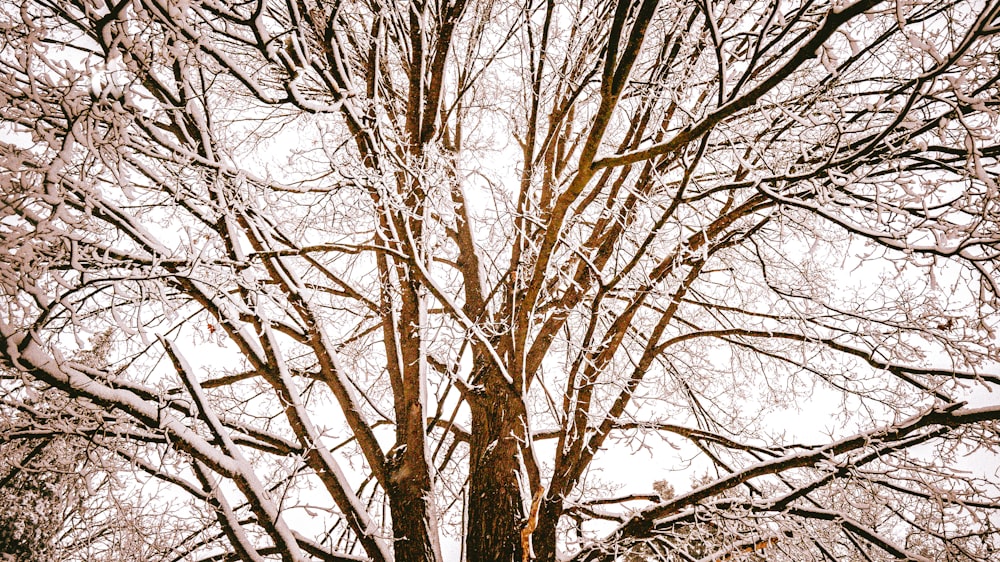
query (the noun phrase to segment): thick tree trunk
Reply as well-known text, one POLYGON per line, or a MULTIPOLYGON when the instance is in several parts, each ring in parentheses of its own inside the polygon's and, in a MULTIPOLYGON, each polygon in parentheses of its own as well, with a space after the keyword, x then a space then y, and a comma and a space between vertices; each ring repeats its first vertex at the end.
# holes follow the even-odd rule
POLYGON ((472 415, 472 436, 470 446, 470 480, 466 555, 469 562, 522 562, 521 534, 525 521, 525 508, 519 479, 526 479, 520 459, 520 446, 517 436, 522 430, 524 410, 520 397, 502 380, 484 382, 485 390, 470 403, 472 415))
POLYGON ((438 562, 442 560, 440 549, 433 499, 432 484, 426 470, 422 470, 413 462, 421 459, 410 459, 407 451, 399 451, 390 461, 390 468, 388 492, 392 519, 395 559, 400 562, 438 562))
MULTIPOLYGON (((392 518, 395 558, 398 562, 441 562, 441 556, 431 466, 427 453, 425 423, 426 383, 424 342, 419 327, 426 325, 426 305, 407 267, 398 267, 401 304, 398 323, 395 328, 398 332, 398 381, 394 388, 395 408, 397 427, 397 445, 388 455, 388 481, 387 490, 392 518)), ((419 235, 421 229, 418 223, 410 228, 419 235)))
POLYGON ((532 535, 533 550, 535 555, 534 560, 538 562, 556 562, 556 533, 558 522, 562 514, 563 505, 561 499, 546 497, 542 502, 539 511, 538 524, 532 535))

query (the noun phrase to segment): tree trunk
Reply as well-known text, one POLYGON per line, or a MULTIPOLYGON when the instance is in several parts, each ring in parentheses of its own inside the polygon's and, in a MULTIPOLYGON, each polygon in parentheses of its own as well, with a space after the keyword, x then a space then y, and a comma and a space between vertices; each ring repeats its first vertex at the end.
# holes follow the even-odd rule
POLYGON ((437 523, 435 515, 436 509, 433 504, 433 491, 429 475, 417 465, 419 452, 411 457, 409 451, 401 450, 390 459, 389 487, 388 494, 392 519, 395 559, 401 562, 438 562, 442 560, 438 538, 437 523))
MULTIPOLYGON (((426 382, 424 341, 421 336, 420 327, 426 325, 426 304, 407 267, 399 266, 398 271, 401 303, 397 331, 399 381, 394 390, 397 431, 397 444, 388 456, 388 493, 393 529, 395 559, 401 562, 441 562, 441 556, 431 466, 427 453, 425 423, 426 382)), ((419 237, 422 231, 420 223, 415 221, 409 228, 419 237)), ((395 346, 389 346, 390 352, 395 351, 395 346)))
POLYGON ((522 430, 524 411, 520 396, 501 377, 489 377, 482 393, 470 402, 472 417, 472 436, 470 446, 470 482, 466 558, 471 562, 522 562, 521 533, 525 520, 525 508, 519 479, 524 479, 524 487, 528 486, 520 459, 520 446, 517 436, 522 430))
POLYGON ((562 498, 553 499, 547 496, 542 502, 539 511, 538 524, 532 536, 533 549, 535 556, 534 560, 541 562, 556 562, 556 532, 559 519, 562 514, 562 498))

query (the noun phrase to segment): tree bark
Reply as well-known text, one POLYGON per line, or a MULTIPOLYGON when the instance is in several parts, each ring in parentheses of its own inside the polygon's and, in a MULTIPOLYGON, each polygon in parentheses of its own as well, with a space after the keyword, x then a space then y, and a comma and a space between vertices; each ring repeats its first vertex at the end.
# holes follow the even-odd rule
MULTIPOLYGON (((389 474, 387 490, 392 521, 396 560, 410 562, 438 562, 442 560, 437 525, 437 511, 435 506, 431 464, 427 454, 425 426, 426 376, 426 361, 420 329, 426 322, 425 305, 407 267, 398 267, 401 288, 399 322, 395 328, 398 332, 398 370, 400 379, 395 392, 395 409, 397 425, 397 444, 388 456, 389 474)), ((421 224, 415 220, 411 228, 420 240, 421 224)))
POLYGON ((522 562, 521 531, 525 522, 525 507, 521 486, 529 487, 520 458, 520 444, 518 436, 523 430, 525 412, 520 395, 505 381, 500 376, 487 378, 480 394, 470 401, 472 420, 472 437, 470 445, 470 482, 466 555, 467 560, 481 562, 522 562))
POLYGON ((563 511, 562 498, 553 498, 546 496, 543 500, 539 510, 538 525, 532 536, 533 548, 535 556, 534 560, 542 562, 556 562, 556 531, 558 523, 563 511))
POLYGON ((419 451, 414 456, 405 450, 401 450, 390 459, 390 470, 387 494, 390 502, 396 561, 404 562, 430 561, 437 562, 442 559, 439 545, 432 484, 426 470, 420 470, 416 463, 421 462, 419 451))

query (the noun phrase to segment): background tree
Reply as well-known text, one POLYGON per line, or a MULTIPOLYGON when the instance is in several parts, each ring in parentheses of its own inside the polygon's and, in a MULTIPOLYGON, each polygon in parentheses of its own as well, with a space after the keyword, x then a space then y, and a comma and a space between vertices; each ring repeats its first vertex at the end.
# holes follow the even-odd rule
MULTIPOLYGON (((22 562, 71 561, 140 561, 170 560, 186 529, 189 533, 194 529, 159 511, 169 504, 141 505, 149 494, 115 452, 122 444, 117 443, 114 419, 85 401, 77 401, 62 392, 8 370, 0 370, 0 559, 22 562)), ((112 332, 106 331, 93 337, 88 348, 73 359, 89 366, 105 364, 112 332)))
POLYGON ((59 559, 55 556, 56 542, 63 518, 63 509, 76 503, 79 492, 76 488, 78 478, 75 473, 76 465, 65 466, 59 451, 48 450, 50 443, 40 443, 26 450, 7 446, 3 447, 3 472, 0 484, 0 555, 5 555, 11 560, 37 562, 59 559))
POLYGON ((997 198, 998 2, 964 1, 483 1, 2 0, 0 54, 0 194, 0 357, 20 378, 59 389, 114 430, 113 443, 96 430, 80 432, 207 509, 216 520, 178 547, 176 556, 204 560, 439 560, 457 535, 468 560, 613 560, 641 547, 682 560, 693 559, 682 539, 697 537, 709 560, 752 559, 766 543, 770 560, 990 559, 997 550, 997 474, 964 470, 995 447, 1000 409, 986 392, 997 388, 997 198), (645 445, 655 452, 660 471, 620 493, 599 469, 645 445), (114 327, 105 365, 79 360, 82 341, 114 327), (687 481, 690 466, 709 471, 709 478, 668 498, 651 492, 653 480, 687 481), (815 416, 829 421, 829 432, 801 426, 815 416))

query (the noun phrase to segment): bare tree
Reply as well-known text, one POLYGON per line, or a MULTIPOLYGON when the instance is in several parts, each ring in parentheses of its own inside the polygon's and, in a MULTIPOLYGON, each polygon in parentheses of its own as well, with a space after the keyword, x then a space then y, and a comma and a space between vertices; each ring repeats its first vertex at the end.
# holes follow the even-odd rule
POLYGON ((438 560, 458 540, 468 561, 657 558, 663 560, 989 560, 1000 550, 998 474, 973 468, 998 445, 998 313, 998 105, 1000 3, 993 1, 506 1, 318 2, 311 0, 2 0, 0 58, 0 245, 0 356, 21 380, 54 387, 93 411, 107 428, 79 432, 212 512, 215 521, 175 548, 175 560, 438 560), (642 447, 660 461, 655 474, 608 475, 642 447), (88 338, 111 329, 112 342, 104 365, 78 359, 88 338))
POLYGON ((128 561, 169 560, 185 529, 152 509, 162 508, 162 504, 145 509, 137 504, 138 497, 131 492, 136 487, 115 477, 120 473, 109 470, 108 458, 94 454, 96 449, 82 438, 52 432, 42 424, 4 426, 0 430, 0 560, 15 562, 128 561))
POLYGON ((62 443, 46 442, 32 443, 30 447, 17 447, 6 444, 0 450, 3 454, 0 466, 0 531, 0 556, 16 561, 41 562, 56 560, 55 551, 63 510, 76 504, 79 496, 79 481, 73 471, 76 467, 59 461, 72 461, 55 448, 62 443))
MULTIPOLYGON (((115 437, 117 423, 109 413, 33 379, 2 369, 0 373, 0 559, 20 562, 127 561, 151 562, 171 559, 186 535, 197 534, 205 527, 203 519, 188 516, 188 522, 178 518, 181 510, 169 517, 170 503, 143 504, 150 495, 157 495, 158 487, 136 478, 117 450, 131 447, 115 437)), ((105 331, 92 338, 90 348, 74 357, 75 361, 87 366, 106 365, 112 331, 105 331)))

